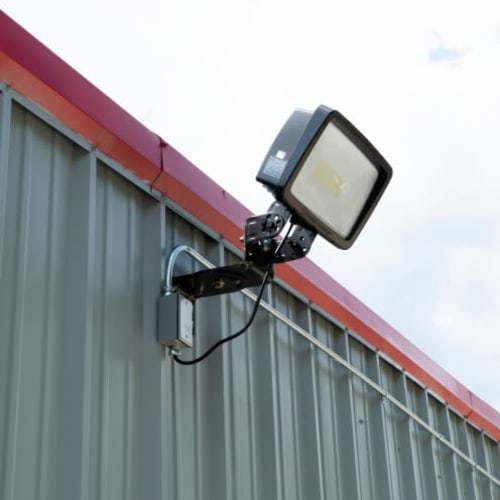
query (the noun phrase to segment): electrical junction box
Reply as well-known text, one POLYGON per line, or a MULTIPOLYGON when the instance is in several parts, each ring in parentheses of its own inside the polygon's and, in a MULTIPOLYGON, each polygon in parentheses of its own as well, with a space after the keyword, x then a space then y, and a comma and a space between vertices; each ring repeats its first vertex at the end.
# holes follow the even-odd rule
POLYGON ((159 300, 158 317, 158 342, 164 346, 179 349, 191 348, 193 340, 194 320, 194 303, 180 293, 172 293, 172 294, 160 296, 159 300))

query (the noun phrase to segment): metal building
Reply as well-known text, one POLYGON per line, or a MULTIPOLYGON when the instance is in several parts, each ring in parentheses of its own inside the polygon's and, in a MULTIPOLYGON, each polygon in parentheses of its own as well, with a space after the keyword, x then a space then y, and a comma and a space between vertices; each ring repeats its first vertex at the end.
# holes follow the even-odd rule
MULTIPOLYGON (((248 334, 227 346, 196 367, 176 366, 157 343, 157 303, 162 287, 166 255, 177 244, 188 244, 216 265, 235 261, 240 254, 239 233, 249 212, 156 135, 151 133, 0 11, 0 496, 3 500, 132 499, 500 499, 500 415, 444 371, 308 260, 282 266, 248 334)), ((195 353, 243 324, 253 304, 252 297, 237 293, 198 301, 195 353)), ((178 272, 196 270, 201 266, 188 256, 181 256, 178 272)))

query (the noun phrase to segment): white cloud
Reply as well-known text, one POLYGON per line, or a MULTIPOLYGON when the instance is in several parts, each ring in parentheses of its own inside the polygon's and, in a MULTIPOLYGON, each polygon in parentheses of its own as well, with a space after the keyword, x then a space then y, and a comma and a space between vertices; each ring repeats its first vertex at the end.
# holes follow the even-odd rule
POLYGON ((435 327, 439 329, 448 330, 453 329, 451 328, 456 328, 457 324, 456 318, 451 314, 445 311, 437 311, 432 317, 432 321, 435 327))

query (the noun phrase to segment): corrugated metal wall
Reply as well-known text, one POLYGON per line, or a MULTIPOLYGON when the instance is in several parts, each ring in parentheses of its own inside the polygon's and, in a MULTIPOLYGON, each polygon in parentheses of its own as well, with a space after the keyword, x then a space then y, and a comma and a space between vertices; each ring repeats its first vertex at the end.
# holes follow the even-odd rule
POLYGON ((160 383, 160 355, 155 340, 155 301, 158 293, 160 246, 158 221, 161 208, 158 203, 100 162, 96 154, 63 135, 3 94, 2 98, 1 161, 0 317, 0 498, 7 500, 22 499, 161 498, 145 494, 154 478, 160 491, 160 448, 156 442, 160 416, 157 410, 160 391, 147 381, 150 376, 160 383))
MULTIPOLYGON (((369 346, 278 285, 268 286, 265 300, 348 362, 354 371, 338 363, 262 308, 247 335, 216 352, 197 367, 176 366, 156 343, 156 303, 161 287, 163 258, 176 243, 189 244, 217 265, 230 262, 236 258, 218 241, 123 177, 110 161, 10 90, 0 87, 0 466, 0 498, 5 499, 288 499, 500 499, 500 445, 470 424, 369 346), (356 374, 356 369, 376 383, 374 389, 356 374), (408 412, 396 406, 384 392, 400 401, 408 412)), ((254 302, 239 293, 197 301, 195 354, 244 324, 254 302)), ((179 258, 178 273, 197 268, 188 255, 179 258)))

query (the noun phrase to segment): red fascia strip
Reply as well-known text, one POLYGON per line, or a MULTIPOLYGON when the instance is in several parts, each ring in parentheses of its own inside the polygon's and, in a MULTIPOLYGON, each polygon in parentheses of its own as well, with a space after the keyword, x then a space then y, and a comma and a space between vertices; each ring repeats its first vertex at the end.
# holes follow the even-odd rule
POLYGON ((131 164, 131 157, 137 162, 134 171, 138 177, 149 183, 159 174, 160 168, 159 141, 158 136, 147 130, 144 126, 105 95, 8 17, 4 12, 0 10, 0 69, 3 80, 17 91, 42 107, 80 135, 91 140, 93 145, 118 161, 125 160, 127 164, 131 164))
MULTIPOLYGON (((244 222, 252 213, 159 137, 147 129, 13 21, 0 10, 0 78, 30 100, 35 102, 75 132, 165 196, 173 201, 234 245, 241 246, 239 239, 242 233, 244 222)), ((385 354, 465 417, 495 439, 500 441, 500 414, 472 393, 308 259, 276 267, 277 276, 312 302, 385 354)))
POLYGON ((187 210, 195 217, 237 247, 241 247, 240 237, 242 236, 245 220, 252 215, 249 210, 197 168, 173 148, 166 144, 162 144, 162 171, 153 184, 154 188, 168 198, 187 210))

